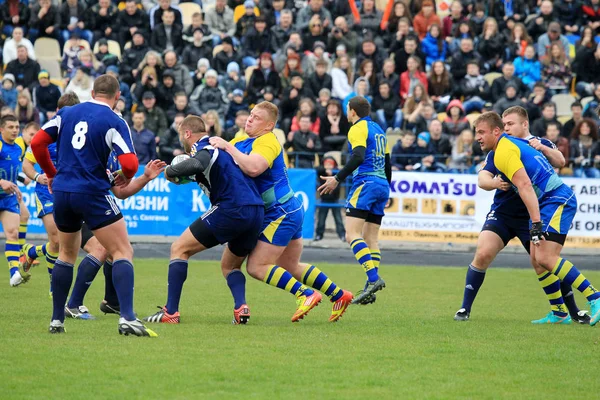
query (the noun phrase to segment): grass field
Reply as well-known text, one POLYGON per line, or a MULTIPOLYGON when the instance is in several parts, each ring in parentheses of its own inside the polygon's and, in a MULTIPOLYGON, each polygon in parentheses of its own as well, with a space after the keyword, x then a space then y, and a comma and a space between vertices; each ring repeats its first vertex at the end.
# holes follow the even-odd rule
MULTIPOLYGON (((469 323, 457 323, 451 318, 460 305, 465 272, 463 268, 386 267, 381 271, 388 285, 373 306, 352 306, 338 324, 327 323, 331 305, 325 301, 298 325, 289 322, 295 308, 293 296, 250 279, 247 296, 253 316, 248 326, 231 326, 232 300, 216 263, 192 262, 181 303, 182 321, 180 326, 154 325, 159 339, 118 336, 116 315, 100 315, 97 306, 102 297, 104 281, 101 272, 87 295, 86 304, 99 319, 95 321, 66 320, 66 335, 51 335, 46 332, 52 307, 47 295, 47 277, 38 268, 29 284, 13 289, 4 284, 0 290, 0 301, 5 311, 0 324, 0 399, 44 398, 87 399, 120 397, 154 399, 243 398, 322 398, 487 399, 498 398, 551 399, 599 398, 600 386, 599 371, 600 327, 578 326, 532 326, 529 320, 543 316, 549 308, 531 270, 490 269, 469 323)), ((140 316, 147 316, 166 300, 166 260, 138 260, 136 264, 136 310, 140 316)), ((363 285, 363 273, 357 265, 324 265, 320 266, 339 284, 354 291, 363 285)), ((600 273, 588 273, 588 277, 600 283, 600 273)))

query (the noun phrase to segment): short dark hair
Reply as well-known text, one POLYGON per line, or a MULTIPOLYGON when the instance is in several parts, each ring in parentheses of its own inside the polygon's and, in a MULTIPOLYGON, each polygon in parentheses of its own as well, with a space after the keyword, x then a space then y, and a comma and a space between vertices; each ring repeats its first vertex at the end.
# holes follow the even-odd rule
POLYGON ((371 114, 371 105, 365 97, 360 96, 356 96, 349 101, 348 106, 351 110, 354 110, 359 118, 363 118, 371 114))
POLYGON ((243 115, 248 116, 251 114, 246 110, 240 110, 236 112, 236 117, 243 115))
POLYGON ((173 97, 176 98, 182 96, 187 98, 187 96, 185 92, 181 91, 180 92, 176 92, 173 97))
MULTIPOLYGON (((499 114, 492 112, 484 112, 473 122, 473 126, 476 127, 481 123, 486 123, 491 129, 498 128, 502 131, 504 129, 502 120, 499 114)), ((516 108, 515 106, 511 108, 516 108)), ((505 113, 506 115, 506 110, 505 113)))
POLYGON ((188 115, 182 122, 180 126, 180 130, 186 129, 190 130, 193 134, 197 134, 206 133, 207 129, 206 128, 206 123, 201 117, 193 115, 188 115))
POLYGON ((40 127, 40 125, 36 122, 30 122, 24 126, 23 131, 25 131, 29 129, 33 128, 36 132, 39 131, 40 127))
POLYGON ((119 81, 112 75, 104 74, 99 77, 94 81, 93 90, 95 95, 99 95, 103 97, 109 98, 113 98, 119 93, 120 89, 119 81))
POLYGON ((554 102, 550 101, 545 103, 542 106, 542 110, 546 109, 547 108, 553 108, 556 112, 556 104, 554 102))
POLYGON ((510 107, 503 112, 502 116, 504 117, 508 115, 515 114, 522 118, 523 119, 528 121, 529 119, 528 113, 526 109, 520 106, 512 106, 514 107, 510 107))
POLYGON ((560 131, 561 126, 560 125, 557 121, 552 121, 548 122, 546 126, 546 131, 548 127, 553 126, 555 127, 560 131))
POLYGON ((534 89, 537 88, 544 88, 542 89, 546 90, 546 87, 544 83, 540 81, 539 81, 534 84, 534 89))
POLYGON ((579 108, 583 108, 583 106, 580 101, 576 101, 578 100, 574 101, 571 105, 570 108, 579 107, 579 108))
POLYGON ((299 121, 301 121, 303 119, 307 119, 311 122, 312 122, 311 117, 308 115, 302 115, 301 117, 300 115, 299 121))
POLYGON ((72 92, 68 92, 68 93, 63 94, 59 99, 57 103, 57 109, 61 109, 65 107, 72 106, 76 105, 80 103, 80 101, 77 95, 78 94, 76 94, 72 92))
POLYGON ((145 112, 140 108, 139 108, 135 110, 133 114, 133 115, 138 114, 143 114, 145 117, 145 112))
POLYGON ((0 126, 3 127, 9 122, 19 122, 15 115, 10 115, 10 114, 5 116, 0 119, 0 126))

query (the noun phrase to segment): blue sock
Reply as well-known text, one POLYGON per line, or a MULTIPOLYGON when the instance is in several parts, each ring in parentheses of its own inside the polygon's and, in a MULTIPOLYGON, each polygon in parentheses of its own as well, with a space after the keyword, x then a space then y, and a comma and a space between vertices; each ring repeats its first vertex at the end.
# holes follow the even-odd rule
MULTIPOLYGON (((34 259, 34 260, 38 258, 38 255, 36 249, 37 246, 34 246, 30 247, 27 254, 29 258, 34 259)), ((43 246, 45 247, 45 243, 43 246)))
POLYGON ((168 280, 168 297, 166 307, 169 314, 173 314, 178 311, 183 285, 187 278, 188 262, 187 260, 175 259, 170 261, 169 265, 168 280))
POLYGON ((234 270, 228 274, 226 280, 231 292, 234 299, 234 308, 237 309, 246 303, 245 294, 245 289, 246 279, 244 274, 239 270, 234 270))
POLYGON ((57 258, 52 273, 51 287, 53 294, 53 311, 52 320, 58 320, 64 323, 65 316, 64 309, 72 282, 74 265, 64 262, 57 258))
POLYGON ((104 300, 112 306, 118 306, 119 302, 118 298, 113 282, 113 264, 107 260, 104 264, 103 270, 105 278, 105 289, 104 300))
POLYGON ((91 255, 89 253, 81 262, 79 265, 75 282, 68 304, 68 308, 74 308, 83 305, 84 298, 86 293, 97 274, 101 266, 101 262, 91 255))
POLYGON ((478 269, 472 265, 469 266, 466 277, 466 282, 464 292, 462 307, 463 308, 470 312, 473 303, 475 299, 480 288, 484 281, 486 271, 478 269))
POLYGON ((132 263, 129 260, 123 259, 114 260, 113 265, 113 283, 116 290, 120 306, 120 316, 129 321, 134 321, 136 318, 133 308, 134 276, 134 272, 132 263))

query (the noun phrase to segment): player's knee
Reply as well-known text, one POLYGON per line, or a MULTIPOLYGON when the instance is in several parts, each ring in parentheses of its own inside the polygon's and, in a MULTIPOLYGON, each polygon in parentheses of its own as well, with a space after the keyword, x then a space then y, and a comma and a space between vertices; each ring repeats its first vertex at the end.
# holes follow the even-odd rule
POLYGON ((551 270, 554 266, 552 261, 556 258, 551 254, 549 254, 546 252, 536 251, 535 255, 535 259, 534 261, 542 267, 547 270, 551 270))
POLYGON ((261 269, 261 266, 255 264, 249 263, 247 263, 247 273, 252 277, 255 279, 259 280, 263 280, 264 276, 264 272, 262 267, 261 269))
POLYGON ((30 217, 30 214, 27 208, 21 208, 20 217, 20 222, 23 223, 27 223, 30 217))
POLYGON ((346 242, 349 244, 350 244, 355 240, 361 237, 360 235, 353 232, 349 232, 347 231, 345 235, 346 242))
POLYGON ((174 242, 171 246, 170 255, 170 260, 177 259, 181 259, 186 260, 190 258, 192 254, 189 248, 184 241, 179 239, 174 242))
POLYGON ((13 241, 19 240, 18 239, 18 226, 4 226, 4 231, 6 238, 6 240, 13 241))
POLYGON ((494 259, 498 253, 490 249, 482 248, 484 249, 478 249, 475 255, 473 263, 476 268, 481 269, 487 269, 494 259))

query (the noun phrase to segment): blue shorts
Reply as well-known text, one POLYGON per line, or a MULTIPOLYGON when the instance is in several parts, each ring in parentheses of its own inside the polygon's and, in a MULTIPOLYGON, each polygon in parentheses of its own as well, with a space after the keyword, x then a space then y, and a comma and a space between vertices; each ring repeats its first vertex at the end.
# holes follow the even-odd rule
POLYGON ((366 211, 370 214, 378 216, 383 216, 385 207, 389 199, 389 185, 387 180, 373 177, 374 178, 363 178, 355 179, 348 195, 345 207, 348 211, 353 209, 366 211))
POLYGON ((19 202, 16 195, 12 194, 10 195, 5 195, 0 197, 0 212, 5 211, 20 214, 20 207, 19 202))
POLYGON ((54 205, 54 198, 52 194, 48 190, 47 186, 38 184, 35 189, 36 199, 37 217, 40 218, 53 213, 54 205))
POLYGON ((54 194, 54 208, 53 212, 56 225, 60 232, 71 233, 81 230, 84 221, 92 231, 112 224, 123 217, 115 199, 111 195, 75 193, 56 191, 54 194))
POLYGON ((528 252, 529 252, 530 233, 529 231, 530 225, 528 216, 524 216, 520 218, 503 213, 499 213, 493 210, 491 210, 487 215, 486 220, 481 230, 484 231, 491 231, 497 234, 502 240, 505 246, 507 245, 509 241, 515 237, 517 237, 528 252))
POLYGON ((577 210, 577 201, 574 193, 568 186, 564 185, 551 192, 545 194, 540 203, 540 209, 541 219, 543 223, 543 231, 563 235, 567 235, 577 210))
POLYGON ((217 204, 208 210, 199 218, 190 225, 189 229, 198 242, 208 249, 220 244, 228 243, 228 246, 232 253, 239 257, 245 257, 253 250, 259 237, 264 216, 264 206, 260 205, 252 205, 235 208, 221 209, 217 204))
POLYGON ((302 238, 303 223, 304 217, 304 206, 302 201, 295 196, 282 205, 276 205, 265 212, 265 216, 262 227, 262 232, 259 239, 264 242, 279 246, 287 246, 293 240, 302 238))

